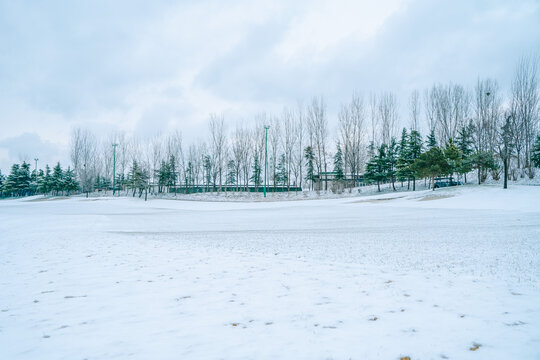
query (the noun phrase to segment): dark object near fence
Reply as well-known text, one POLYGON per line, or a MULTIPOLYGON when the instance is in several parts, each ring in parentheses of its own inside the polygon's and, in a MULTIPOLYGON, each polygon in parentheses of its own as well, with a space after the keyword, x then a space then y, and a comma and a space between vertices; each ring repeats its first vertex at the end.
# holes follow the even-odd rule
POLYGON ((456 181, 451 177, 439 177, 434 179, 434 188, 440 188, 454 186, 462 185, 464 184, 460 181, 456 181))

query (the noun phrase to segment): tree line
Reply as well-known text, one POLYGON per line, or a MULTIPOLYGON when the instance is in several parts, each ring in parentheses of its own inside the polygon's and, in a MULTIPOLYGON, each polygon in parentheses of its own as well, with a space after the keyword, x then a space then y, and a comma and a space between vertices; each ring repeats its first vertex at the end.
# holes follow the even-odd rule
POLYGON ((32 171, 29 163, 24 162, 21 164, 12 164, 9 175, 5 176, 0 173, 0 196, 4 197, 23 196, 27 196, 39 194, 68 195, 75 193, 80 188, 76 176, 75 171, 69 168, 63 170, 59 162, 52 170, 47 164, 45 169, 35 169, 32 171))
POLYGON ((505 93, 494 79, 478 79, 472 90, 456 83, 436 84, 423 91, 413 90, 405 105, 409 116, 402 118, 396 95, 392 92, 372 93, 366 96, 355 93, 337 112, 336 131, 330 131, 326 102, 323 97, 313 97, 309 102, 286 108, 279 114, 259 113, 250 124, 243 123, 227 126, 223 115, 211 114, 208 121, 208 133, 204 139, 185 144, 179 131, 142 140, 120 132, 99 138, 87 129, 73 129, 70 149, 71 165, 80 191, 88 193, 99 189, 111 189, 113 183, 121 193, 141 196, 148 191, 169 192, 179 187, 209 191, 220 191, 225 187, 243 191, 262 185, 264 180, 265 146, 267 142, 267 178, 269 187, 314 189, 314 183, 318 181, 318 189, 328 190, 333 181, 342 181, 352 188, 361 182, 388 183, 394 190, 396 182, 406 182, 415 189, 416 179, 429 178, 432 186, 435 176, 453 175, 464 180, 473 170, 479 183, 492 179, 516 180, 520 178, 533 178, 538 164, 540 105, 538 57, 522 57, 516 66, 510 88, 505 93), (117 176, 113 180, 113 167, 117 176))

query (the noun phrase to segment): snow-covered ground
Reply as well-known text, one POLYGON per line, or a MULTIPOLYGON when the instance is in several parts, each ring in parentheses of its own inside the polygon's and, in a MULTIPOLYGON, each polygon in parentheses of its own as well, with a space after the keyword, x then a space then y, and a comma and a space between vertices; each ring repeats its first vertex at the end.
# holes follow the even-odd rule
POLYGON ((0 201, 0 359, 239 359, 396 359, 407 356, 414 359, 540 359, 540 186, 512 186, 506 191, 494 186, 467 186, 437 191, 403 192, 351 198, 297 201, 247 202, 211 202, 115 198, 25 199, 0 201))

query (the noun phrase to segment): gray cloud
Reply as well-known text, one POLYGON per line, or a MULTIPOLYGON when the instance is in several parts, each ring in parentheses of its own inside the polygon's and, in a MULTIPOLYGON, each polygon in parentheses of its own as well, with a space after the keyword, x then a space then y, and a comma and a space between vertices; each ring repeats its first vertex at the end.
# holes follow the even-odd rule
POLYGON ((331 117, 354 90, 361 92, 391 90, 398 94, 402 115, 406 117, 406 98, 412 89, 423 89, 436 82, 454 81, 472 87, 478 76, 497 78, 503 89, 508 89, 516 60, 525 52, 540 50, 540 4, 535 0, 508 1, 382 1, 378 3, 345 0, 335 1, 286 2, 237 0, 225 3, 217 1, 185 2, 163 1, 149 3, 141 1, 44 2, 0 2, 0 128, 0 167, 4 170, 18 158, 23 147, 31 145, 27 129, 32 129, 33 142, 39 146, 23 153, 40 152, 67 162, 66 150, 71 126, 86 126, 97 132, 123 130, 141 137, 180 128, 189 143, 206 131, 205 120, 210 112, 223 112, 229 122, 242 118, 249 122, 260 111, 279 112, 282 105, 291 105, 315 95, 325 95, 331 117))

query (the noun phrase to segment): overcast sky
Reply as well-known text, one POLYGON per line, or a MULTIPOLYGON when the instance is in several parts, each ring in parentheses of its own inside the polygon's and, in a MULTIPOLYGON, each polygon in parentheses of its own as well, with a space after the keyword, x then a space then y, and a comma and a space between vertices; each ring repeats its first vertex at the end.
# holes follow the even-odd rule
POLYGON ((40 165, 60 161, 67 166, 69 157, 69 135, 72 127, 83 126, 103 134, 118 130, 142 137, 179 129, 188 143, 205 134, 209 113, 223 113, 228 124, 241 120, 248 122, 259 112, 280 113, 283 106, 292 106, 315 95, 323 95, 327 101, 331 124, 341 102, 346 102, 354 91, 368 95, 370 91, 395 91, 401 111, 405 117, 409 92, 414 89, 422 90, 435 83, 452 81, 472 88, 478 77, 494 77, 507 91, 519 56, 540 50, 540 1, 423 1, 252 1, 46 1, 0 0, 0 168, 5 174, 13 162, 40 157, 40 165))

